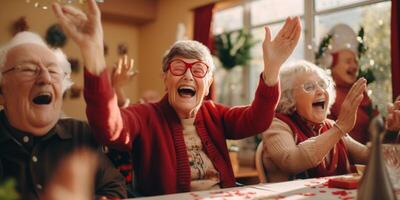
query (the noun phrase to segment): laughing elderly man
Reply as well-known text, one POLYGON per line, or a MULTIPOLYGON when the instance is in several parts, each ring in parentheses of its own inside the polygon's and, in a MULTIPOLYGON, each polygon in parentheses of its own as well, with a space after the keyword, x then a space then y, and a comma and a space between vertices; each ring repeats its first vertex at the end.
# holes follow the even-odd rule
POLYGON ((54 50, 49 48, 38 35, 30 32, 23 32, 18 34, 7 44, 0 48, 0 99, 4 104, 4 110, 0 112, 0 180, 14 178, 17 182, 17 190, 21 195, 21 199, 40 199, 44 189, 51 178, 58 175, 53 173, 59 162, 76 149, 88 148, 98 152, 99 160, 99 165, 97 169, 94 190, 96 197, 125 197, 126 193, 122 176, 118 172, 101 153, 98 146, 92 138, 89 127, 86 123, 71 119, 60 119, 63 92, 72 85, 70 78, 70 66, 61 50, 54 50))

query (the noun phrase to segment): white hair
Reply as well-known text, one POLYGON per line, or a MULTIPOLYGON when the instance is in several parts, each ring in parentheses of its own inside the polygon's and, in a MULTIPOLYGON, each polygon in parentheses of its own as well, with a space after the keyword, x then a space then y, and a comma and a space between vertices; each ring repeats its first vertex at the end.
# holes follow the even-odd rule
POLYGON ((319 76, 323 80, 329 83, 328 86, 327 91, 329 95, 328 108, 328 114, 335 100, 336 94, 334 82, 329 74, 324 70, 312 63, 304 60, 301 60, 289 66, 283 67, 280 73, 281 91, 281 97, 277 107, 277 112, 287 114, 293 114, 296 110, 295 103, 295 99, 293 95, 293 89, 295 86, 294 84, 295 80, 306 73, 313 73, 319 76))
POLYGON ((176 42, 168 49, 163 58, 162 64, 162 68, 163 72, 166 72, 169 63, 173 58, 177 56, 181 56, 185 58, 193 59, 197 59, 202 61, 206 63, 209 67, 209 72, 211 72, 212 73, 215 69, 215 65, 209 49, 204 45, 201 43, 197 41, 191 40, 181 40, 176 42))
MULTIPOLYGON (((73 82, 70 78, 71 70, 71 66, 61 49, 53 49, 48 46, 38 34, 31 32, 25 31, 19 33, 12 38, 9 42, 4 45, 0 47, 0 71, 3 71, 3 68, 6 62, 8 52, 15 47, 24 44, 34 44, 42 46, 48 48, 55 56, 58 62, 58 66, 66 73, 66 77, 64 79, 62 83, 62 91, 63 93, 72 86, 73 82)), ((2 82, 2 73, 0 73, 0 87, 2 82)))

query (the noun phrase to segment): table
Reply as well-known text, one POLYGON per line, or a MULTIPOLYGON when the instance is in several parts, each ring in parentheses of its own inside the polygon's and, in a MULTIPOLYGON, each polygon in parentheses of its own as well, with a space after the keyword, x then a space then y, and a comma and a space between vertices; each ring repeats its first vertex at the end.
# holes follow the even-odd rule
MULTIPOLYGON (((165 200, 169 199, 176 200, 208 200, 219 199, 234 200, 243 199, 266 200, 296 200, 300 199, 329 200, 345 200, 356 199, 357 190, 349 190, 337 188, 330 188, 326 185, 330 177, 325 177, 323 178, 319 178, 299 180, 285 182, 266 184, 262 184, 216 190, 203 191, 199 192, 192 192, 176 194, 139 198, 135 198, 135 200, 165 200)), ((400 190, 396 192, 398 199, 400 199, 400 190)), ((353 176, 351 175, 341 175, 344 176, 353 176)))

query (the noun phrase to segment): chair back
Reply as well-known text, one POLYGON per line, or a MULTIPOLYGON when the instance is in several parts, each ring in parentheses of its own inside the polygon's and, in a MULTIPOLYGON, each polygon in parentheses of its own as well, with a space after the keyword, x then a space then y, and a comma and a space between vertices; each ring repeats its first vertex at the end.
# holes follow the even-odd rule
POLYGON ((263 163, 263 143, 262 141, 258 144, 255 156, 255 162, 256 170, 257 170, 260 183, 267 183, 267 179, 266 174, 263 163))

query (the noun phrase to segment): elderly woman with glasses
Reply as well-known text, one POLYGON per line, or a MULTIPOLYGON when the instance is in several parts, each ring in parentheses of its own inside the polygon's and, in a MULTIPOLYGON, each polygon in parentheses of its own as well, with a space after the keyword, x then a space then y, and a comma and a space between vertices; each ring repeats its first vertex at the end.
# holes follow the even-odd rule
POLYGON ((262 134, 263 138, 263 162, 267 175, 268 182, 274 182, 285 181, 300 178, 308 178, 319 177, 343 174, 355 172, 354 163, 365 163, 367 160, 368 152, 367 148, 350 137, 347 134, 355 125, 357 109, 363 97, 363 92, 366 86, 366 81, 360 78, 353 86, 344 101, 338 118, 336 122, 327 119, 327 115, 331 106, 335 99, 335 91, 333 81, 322 69, 313 64, 306 61, 301 61, 287 68, 283 68, 279 78, 282 83, 282 95, 277 108, 277 112, 269 129, 262 134))
POLYGON ((62 7, 57 4, 53 7, 62 27, 78 45, 81 49, 86 64, 85 81, 85 98, 87 105, 87 117, 99 141, 112 147, 128 151, 132 153, 137 191, 144 195, 153 195, 192 191, 235 186, 235 180, 225 140, 230 139, 240 139, 254 135, 267 129, 272 120, 280 92, 278 75, 282 64, 292 52, 299 39, 301 27, 299 18, 288 18, 284 26, 273 41, 269 30, 266 26, 266 33, 263 45, 264 61, 264 71, 261 75, 259 85, 253 102, 249 106, 229 107, 202 99, 209 93, 209 87, 213 80, 212 75, 215 67, 210 53, 207 47, 196 41, 178 41, 168 50, 162 61, 163 80, 166 88, 166 93, 163 99, 156 103, 149 103, 133 105, 123 109, 118 108, 116 96, 111 86, 103 55, 103 36, 99 9, 93 0, 88 0, 89 7, 87 15, 79 10, 69 7, 62 7))

